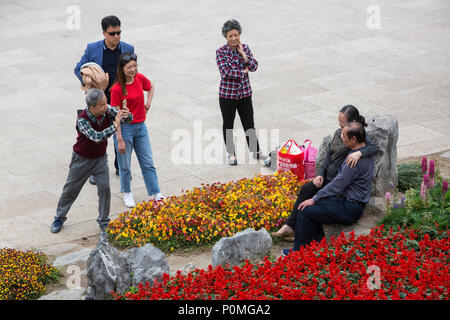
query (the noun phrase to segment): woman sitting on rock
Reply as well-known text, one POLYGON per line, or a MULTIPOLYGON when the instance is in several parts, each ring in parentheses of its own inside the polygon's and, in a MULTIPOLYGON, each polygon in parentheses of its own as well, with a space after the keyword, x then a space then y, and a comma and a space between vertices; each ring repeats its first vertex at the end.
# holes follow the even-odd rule
POLYGON ((366 136, 366 143, 367 147, 363 152, 359 151, 352 153, 348 156, 349 150, 341 140, 341 132, 346 123, 354 121, 360 122, 366 128, 365 118, 359 112, 357 108, 352 105, 346 105, 340 109, 338 116, 338 121, 339 127, 335 132, 326 154, 326 156, 321 166, 316 171, 316 177, 310 182, 304 185, 300 191, 291 213, 285 224, 276 232, 271 234, 274 236, 292 237, 286 240, 292 240, 295 228, 297 216, 299 211, 298 206, 304 201, 311 198, 322 188, 336 177, 339 169, 346 158, 346 162, 349 167, 354 167, 361 157, 369 157, 375 154, 379 151, 378 147, 366 136))

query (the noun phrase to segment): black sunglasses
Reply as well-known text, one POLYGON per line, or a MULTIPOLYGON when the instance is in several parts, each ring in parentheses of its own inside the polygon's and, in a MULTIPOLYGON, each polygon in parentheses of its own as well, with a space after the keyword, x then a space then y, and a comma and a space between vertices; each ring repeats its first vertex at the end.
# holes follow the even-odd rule
POLYGON ((106 32, 111 36, 120 35, 122 31, 120 30, 121 31, 111 32, 106 32))
POLYGON ((121 63, 124 64, 130 61, 131 60, 137 61, 137 55, 134 53, 126 53, 128 54, 124 54, 124 55, 121 59, 121 63))

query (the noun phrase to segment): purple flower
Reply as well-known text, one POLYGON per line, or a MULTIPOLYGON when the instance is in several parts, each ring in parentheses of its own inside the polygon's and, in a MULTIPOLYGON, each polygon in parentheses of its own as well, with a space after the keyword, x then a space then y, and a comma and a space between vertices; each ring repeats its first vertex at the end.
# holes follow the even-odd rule
POLYGON ((397 209, 399 207, 399 203, 397 201, 393 204, 393 208, 397 209))
POLYGON ((421 164, 422 172, 425 174, 427 170, 427 160, 426 156, 423 156, 422 161, 422 166, 421 164))
POLYGON ((448 190, 448 181, 444 180, 443 183, 442 189, 442 193, 445 195, 448 190))
POLYGON ((394 184, 391 180, 390 185, 393 189, 394 185, 394 184))
POLYGON ((435 170, 435 160, 431 159, 433 160, 430 160, 429 167, 429 174, 430 178, 434 178, 435 170))
POLYGON ((430 187, 430 178, 429 174, 425 174, 424 176, 423 174, 423 181, 426 187, 430 187))
POLYGON ((424 182, 422 182, 421 187, 421 193, 420 195, 422 199, 425 199, 426 195, 426 187, 424 182))
POLYGON ((401 207, 404 207, 405 206, 405 202, 406 198, 403 194, 401 198, 401 204, 400 202, 401 207))

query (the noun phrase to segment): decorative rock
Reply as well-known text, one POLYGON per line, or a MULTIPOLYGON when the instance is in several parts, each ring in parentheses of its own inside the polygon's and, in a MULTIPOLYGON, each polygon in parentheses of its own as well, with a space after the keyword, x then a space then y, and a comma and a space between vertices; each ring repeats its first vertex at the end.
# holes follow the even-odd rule
POLYGON ((106 233, 101 232, 98 246, 92 251, 87 262, 87 269, 88 287, 86 300, 102 300, 110 297, 111 292, 121 293, 126 291, 132 286, 137 286, 141 283, 148 282, 151 287, 156 279, 162 277, 164 273, 169 273, 169 267, 165 255, 151 244, 139 248, 135 248, 122 252, 109 245, 106 233))
POLYGON ((165 255, 161 251, 150 244, 147 244, 142 247, 130 249, 127 254, 127 259, 129 263, 132 274, 132 286, 138 286, 140 282, 144 284, 148 282, 150 287, 152 287, 155 279, 162 278, 165 273, 169 274, 169 266, 165 255))
POLYGON ((110 246, 108 242, 106 233, 102 232, 99 238, 99 242, 97 246, 91 253, 87 261, 87 270, 88 286, 86 300, 103 300, 109 297, 112 292, 123 292, 130 288, 131 282, 130 271, 126 260, 116 248, 110 246))
POLYGON ((231 266, 236 266, 242 264, 246 260, 259 260, 270 254, 272 244, 272 240, 269 233, 263 228, 258 231, 250 228, 237 233, 232 237, 226 237, 221 239, 214 245, 212 253, 212 266, 215 267, 221 265, 229 264, 231 266))
POLYGON ((380 151, 374 156, 375 166, 374 179, 372 185, 372 196, 384 197, 387 190, 389 190, 389 183, 393 181, 396 186, 398 181, 397 154, 398 128, 398 120, 393 116, 384 115, 382 116, 368 116, 366 119, 368 126, 366 130, 369 137, 378 147, 380 151))

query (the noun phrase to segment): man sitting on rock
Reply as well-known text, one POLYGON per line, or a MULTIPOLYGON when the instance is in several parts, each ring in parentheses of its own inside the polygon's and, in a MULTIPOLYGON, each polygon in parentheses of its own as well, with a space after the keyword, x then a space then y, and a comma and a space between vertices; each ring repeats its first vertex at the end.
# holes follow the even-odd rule
MULTIPOLYGON (((351 168, 344 161, 336 177, 313 197, 300 203, 299 208, 299 214, 295 228, 295 237, 293 251, 298 251, 301 246, 305 246, 314 240, 318 242, 322 240, 324 235, 322 224, 340 224, 349 225, 354 223, 360 219, 366 205, 370 199, 372 181, 374 173, 374 160, 372 155, 371 157, 361 158, 355 167, 351 168)), ((341 137, 345 145, 351 150, 348 154, 365 149, 366 133, 364 127, 358 122, 349 122, 342 130, 341 137)), ((281 255, 285 256, 292 252, 290 249, 283 249, 281 255)))

